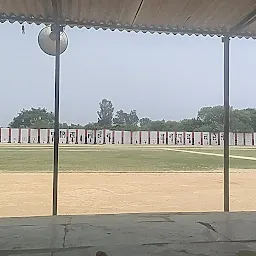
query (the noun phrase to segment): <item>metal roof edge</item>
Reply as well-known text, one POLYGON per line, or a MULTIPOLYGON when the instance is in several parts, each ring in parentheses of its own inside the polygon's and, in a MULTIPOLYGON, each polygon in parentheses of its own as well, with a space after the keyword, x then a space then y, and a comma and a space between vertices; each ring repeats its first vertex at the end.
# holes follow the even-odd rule
MULTIPOLYGON (((228 36, 232 38, 237 38, 256 39, 256 36, 246 32, 230 33, 222 31, 212 30, 203 30, 195 28, 191 29, 188 29, 177 27, 153 26, 122 24, 112 22, 104 23, 106 22, 83 21, 76 21, 66 20, 60 23, 64 26, 68 26, 71 28, 75 27, 80 28, 86 28, 88 29, 93 28, 98 31, 99 29, 115 31, 115 30, 122 31, 133 32, 138 33, 138 32, 155 34, 163 34, 184 35, 193 36, 191 35, 200 36, 204 36, 217 37, 228 36)), ((44 24, 46 25, 53 24, 53 18, 35 17, 30 17, 11 15, 0 14, 0 23, 8 22, 13 23, 17 22, 21 24, 26 23, 39 25, 44 24)))

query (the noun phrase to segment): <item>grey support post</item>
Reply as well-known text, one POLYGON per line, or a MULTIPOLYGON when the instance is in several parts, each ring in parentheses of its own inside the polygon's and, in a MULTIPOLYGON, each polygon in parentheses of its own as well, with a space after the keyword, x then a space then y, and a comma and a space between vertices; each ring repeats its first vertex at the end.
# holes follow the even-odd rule
POLYGON ((229 123, 230 116, 229 109, 230 111, 229 96, 229 53, 230 39, 227 35, 222 38, 222 42, 224 43, 224 210, 225 212, 229 212, 230 208, 230 198, 229 177, 229 139, 230 121, 229 123))

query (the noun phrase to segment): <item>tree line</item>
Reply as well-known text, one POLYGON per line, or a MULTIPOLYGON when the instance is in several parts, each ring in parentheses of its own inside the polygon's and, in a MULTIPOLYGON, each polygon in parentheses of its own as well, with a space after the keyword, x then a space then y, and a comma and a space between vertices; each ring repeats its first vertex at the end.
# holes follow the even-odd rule
MULTIPOLYGON (((128 113, 121 109, 116 111, 113 104, 110 100, 104 99, 99 103, 99 110, 97 111, 98 121, 86 124, 74 124, 60 123, 60 128, 65 128, 76 129, 83 128, 88 130, 95 129, 129 130, 169 131, 192 131, 219 132, 224 131, 224 110, 223 106, 202 107, 198 112, 196 118, 184 119, 179 121, 167 120, 152 120, 147 117, 139 117, 136 110, 134 108, 128 113)), ((44 108, 32 108, 30 109, 24 109, 15 116, 8 126, 12 128, 54 128, 54 113, 44 108)), ((256 108, 236 109, 230 106, 230 132, 256 132, 256 108)))

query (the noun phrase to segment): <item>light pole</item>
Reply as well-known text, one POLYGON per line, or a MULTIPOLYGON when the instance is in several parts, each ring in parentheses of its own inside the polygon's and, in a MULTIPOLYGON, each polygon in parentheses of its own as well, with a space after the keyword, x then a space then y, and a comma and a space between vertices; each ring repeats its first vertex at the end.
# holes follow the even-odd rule
POLYGON ((55 56, 55 112, 54 135, 54 160, 53 183, 53 215, 57 215, 57 208, 58 202, 57 204, 58 194, 58 176, 59 154, 59 94, 60 72, 60 55, 67 49, 68 43, 68 39, 66 33, 64 32, 64 28, 59 25, 59 22, 56 22, 54 25, 48 26, 41 30, 38 36, 38 43, 42 51, 47 54, 51 56, 55 56))

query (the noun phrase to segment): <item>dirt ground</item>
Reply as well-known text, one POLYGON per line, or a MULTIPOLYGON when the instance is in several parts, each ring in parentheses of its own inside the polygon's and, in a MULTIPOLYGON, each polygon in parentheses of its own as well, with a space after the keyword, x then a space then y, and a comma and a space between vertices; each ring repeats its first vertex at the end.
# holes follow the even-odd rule
MULTIPOLYGON (((166 174, 160 173, 142 173, 138 174, 128 173, 124 174, 104 173, 97 174, 79 173, 63 173, 59 175, 59 214, 85 214, 108 213, 149 212, 163 212, 172 211, 176 212, 187 211, 218 211, 223 210, 223 175, 219 173, 170 173, 166 174)), ((36 174, 18 173, 0 173, 0 216, 17 216, 50 215, 52 203, 52 175, 45 173, 36 174)), ((230 187, 231 191, 231 210, 256 210, 256 172, 246 172, 242 173, 231 173, 231 183, 230 187)))

